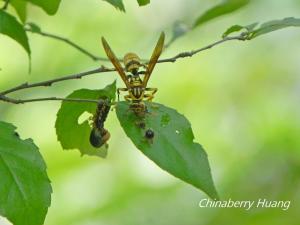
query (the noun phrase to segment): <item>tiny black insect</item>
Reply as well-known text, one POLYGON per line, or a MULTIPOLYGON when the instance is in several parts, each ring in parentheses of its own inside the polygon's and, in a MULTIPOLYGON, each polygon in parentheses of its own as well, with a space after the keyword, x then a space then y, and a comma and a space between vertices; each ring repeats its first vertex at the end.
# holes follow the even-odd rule
POLYGON ((149 139, 147 140, 152 140, 154 138, 155 134, 153 130, 151 129, 147 129, 145 132, 145 138, 149 139))

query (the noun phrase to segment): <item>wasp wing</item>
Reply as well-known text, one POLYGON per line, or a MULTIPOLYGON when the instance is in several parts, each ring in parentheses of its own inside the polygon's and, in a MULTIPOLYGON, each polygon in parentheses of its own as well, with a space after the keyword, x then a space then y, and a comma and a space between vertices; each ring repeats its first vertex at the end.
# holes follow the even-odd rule
POLYGON ((165 36, 164 32, 162 32, 154 50, 151 57, 149 62, 147 68, 144 78, 143 82, 143 86, 146 87, 147 85, 147 83, 156 64, 162 52, 164 46, 164 42, 165 36))
POLYGON ((107 55, 107 56, 110 60, 118 72, 125 84, 127 88, 130 88, 130 85, 127 79, 127 77, 121 65, 121 64, 115 55, 107 42, 103 36, 102 39, 102 44, 107 55))

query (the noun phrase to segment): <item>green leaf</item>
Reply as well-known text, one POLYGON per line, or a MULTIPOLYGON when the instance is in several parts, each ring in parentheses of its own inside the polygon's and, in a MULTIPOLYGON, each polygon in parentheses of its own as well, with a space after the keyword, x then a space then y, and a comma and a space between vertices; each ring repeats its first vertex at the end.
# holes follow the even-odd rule
POLYGON ((289 27, 300 27, 300 19, 298 18, 288 17, 290 18, 286 18, 279 20, 275 20, 264 23, 260 26, 257 28, 258 23, 254 23, 246 26, 236 25, 233 26, 229 28, 228 28, 225 33, 224 31, 223 38, 234 32, 237 32, 245 28, 246 32, 242 33, 243 37, 245 37, 246 40, 250 40, 255 38, 261 35, 281 29, 289 27))
POLYGON ((0 10, 0 33, 1 33, 8 36, 18 42, 26 51, 29 57, 30 57, 30 49, 28 41, 27 35, 22 25, 17 21, 15 17, 14 17, 2 10, 0 10))
POLYGON ((139 5, 139 6, 143 6, 149 4, 150 2, 150 0, 137 0, 137 1, 139 5))
POLYGON ((236 25, 234 25, 232 26, 225 31, 222 36, 224 38, 231 34, 232 33, 237 32, 243 29, 247 29, 246 30, 247 33, 245 34, 248 34, 254 30, 254 29, 258 24, 259 23, 254 23, 246 26, 236 25))
POLYGON ((103 0, 109 3, 118 9, 125 12, 125 8, 122 0, 103 0))
POLYGON ((142 129, 138 124, 142 120, 129 110, 129 106, 127 102, 119 102, 116 108, 117 116, 127 136, 132 140, 136 147, 152 160, 160 167, 176 177, 186 182, 191 184, 207 193, 212 198, 218 198, 218 196, 214 186, 206 153, 200 144, 194 142, 194 136, 189 121, 175 110, 160 104, 154 103, 146 103, 148 109, 150 113, 145 116, 144 121, 146 125, 145 129, 142 129), (155 135, 152 142, 145 138, 145 131, 150 128, 154 131, 155 135))
POLYGON ((209 21, 213 19, 223 15, 228 14, 237 10, 247 5, 250 1, 251 0, 226 0, 221 3, 208 10, 203 14, 199 17, 197 19, 195 23, 194 22, 194 27, 196 27, 209 21))
POLYGON ((41 33, 42 32, 40 27, 36 24, 31 22, 25 24, 28 26, 29 26, 31 32, 36 33, 41 33))
POLYGON ((32 3, 33 4, 42 8, 46 13, 50 15, 54 15, 57 11, 59 7, 61 0, 25 0, 32 3))
POLYGON ((46 166, 42 157, 37 148, 31 139, 24 140, 20 139, 17 133, 15 132, 16 128, 11 124, 0 121, 0 175, 1 179, 0 186, 0 215, 4 216, 15 225, 43 225, 48 208, 50 206, 52 189, 46 171, 46 166))
POLYGON ((174 23, 172 29, 172 37, 169 41, 165 46, 166 48, 168 47, 179 38, 186 34, 190 29, 186 24, 178 21, 174 23))
MULTIPOLYGON (((102 157, 106 157, 107 153, 107 149, 103 147, 99 149, 92 146, 89 141, 89 137, 91 132, 91 128, 89 124, 87 119, 83 123, 79 124, 78 120, 81 115, 85 112, 95 114, 97 106, 98 105, 94 103, 76 102, 63 102, 57 114, 57 119, 55 124, 57 137, 61 144, 64 149, 78 149, 82 155, 92 155, 102 157)), ((94 90, 84 89, 76 90, 66 98, 70 98, 91 99, 96 100, 107 97, 112 100, 115 100, 116 84, 115 82, 101 90, 94 90)))
POLYGON ((253 31, 251 35, 251 39, 255 38, 261 35, 271 32, 288 27, 299 27, 300 25, 300 19, 298 18, 288 17, 290 18, 285 18, 281 20, 275 20, 267 22, 263 24, 257 29, 253 31))
POLYGON ((25 23, 27 16, 27 2, 22 0, 10 0, 10 4, 14 7, 18 15, 18 16, 23 23, 25 23))

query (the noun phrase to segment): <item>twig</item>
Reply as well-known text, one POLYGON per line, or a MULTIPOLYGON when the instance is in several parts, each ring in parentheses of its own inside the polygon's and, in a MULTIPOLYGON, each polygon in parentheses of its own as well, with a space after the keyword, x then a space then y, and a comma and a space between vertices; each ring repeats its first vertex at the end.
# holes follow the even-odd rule
MULTIPOLYGON (((109 61, 109 59, 105 57, 100 57, 93 54, 87 50, 70 40, 66 38, 56 35, 41 31, 33 31, 33 30, 29 28, 25 28, 24 27, 25 31, 35 33, 45 37, 47 37, 58 40, 64 42, 69 45, 73 47, 84 54, 90 58, 95 61, 109 61)), ((121 59, 118 60, 122 61, 121 59)))
MULTIPOLYGON (((77 44, 70 40, 66 38, 56 35, 41 31, 42 30, 33 30, 30 28, 25 27, 26 31, 34 33, 47 37, 62 41, 73 47, 89 57, 93 60, 96 61, 109 61, 109 59, 104 57, 99 57, 91 53, 77 44)), ((200 52, 211 48, 217 45, 227 41, 234 40, 246 40, 245 36, 241 35, 237 36, 229 37, 224 38, 221 40, 204 47, 197 50, 192 51, 188 52, 182 52, 171 58, 163 59, 159 60, 158 63, 173 62, 180 58, 190 57, 200 52)), ((165 49, 169 47, 169 45, 173 43, 177 38, 173 38, 165 45, 165 49)), ((148 60, 142 59, 142 61, 146 61, 148 60)), ((120 62, 123 59, 119 59, 120 62)))
POLYGON ((222 39, 204 47, 191 51, 187 52, 183 52, 178 54, 175 56, 171 58, 162 59, 158 61, 158 63, 175 62, 179 59, 182 58, 191 57, 196 54, 198 54, 198 53, 209 49, 214 47, 215 46, 225 42, 235 40, 239 40, 243 41, 246 40, 246 37, 242 35, 237 36, 227 37, 226 37, 222 39))
POLYGON ((6 10, 9 4, 10 0, 5 0, 5 2, 2 8, 2 10, 6 10))
MULTIPOLYGON (((82 77, 98 73, 102 73, 106 72, 117 71, 113 68, 107 68, 103 66, 102 67, 92 70, 76 74, 70 75, 63 77, 46 81, 39 82, 30 84, 28 83, 24 83, 12 88, 2 92, 0 92, 0 101, 6 101, 4 100, 8 98, 4 95, 6 95, 10 93, 25 89, 36 87, 46 86, 50 86, 55 83, 68 80, 77 79, 81 79, 82 77)), ((188 52, 183 52, 178 54, 171 58, 162 59, 158 61, 158 63, 175 62, 179 59, 188 57, 192 57, 192 56, 201 52, 207 50, 225 42, 235 40, 239 40, 243 41, 247 40, 246 36, 242 34, 238 36, 227 37, 223 39, 201 48, 188 52)), ((50 100, 52 99, 47 99, 50 100)), ((27 101, 29 100, 24 100, 27 101)))
POLYGON ((110 61, 107 58, 103 57, 99 57, 91 53, 82 47, 70 40, 66 38, 56 35, 48 33, 41 31, 33 31, 33 30, 29 28, 25 28, 25 31, 34 33, 47 37, 62 41, 73 47, 84 54, 91 58, 92 60, 97 61, 110 61))
POLYGON ((0 100, 4 101, 5 102, 16 104, 23 104, 32 102, 49 101, 64 101, 77 102, 94 103, 98 104, 99 102, 98 100, 86 99, 68 98, 50 97, 42 98, 28 99, 24 100, 20 99, 16 99, 4 96, 5 95, 0 95, 0 100))
POLYGON ((28 83, 24 83, 12 88, 2 92, 0 92, 0 95, 6 95, 10 93, 24 89, 36 87, 45 86, 50 86, 54 83, 60 82, 62 81, 76 79, 80 79, 85 76, 94 74, 99 73, 115 71, 115 69, 110 69, 103 66, 102 67, 92 70, 76 74, 70 75, 55 79, 39 82, 30 84, 28 83))

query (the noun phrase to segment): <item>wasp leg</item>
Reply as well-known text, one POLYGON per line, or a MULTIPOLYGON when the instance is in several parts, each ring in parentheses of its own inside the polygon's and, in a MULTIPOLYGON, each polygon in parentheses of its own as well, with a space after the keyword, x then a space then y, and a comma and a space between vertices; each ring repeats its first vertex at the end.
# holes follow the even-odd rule
POLYGON ((115 111, 113 110, 116 109, 117 105, 118 102, 114 102, 116 101, 110 103, 111 109, 111 111, 115 111))
POLYGON ((124 92, 129 90, 127 89, 129 88, 117 88, 118 101, 119 101, 120 91, 124 91, 124 92))
POLYGON ((154 94, 159 90, 156 88, 145 88, 145 91, 149 91, 152 93, 146 94, 143 96, 145 97, 147 101, 151 102, 154 97, 154 94))
POLYGON ((124 98, 126 101, 131 101, 132 99, 130 95, 125 95, 124 98))

